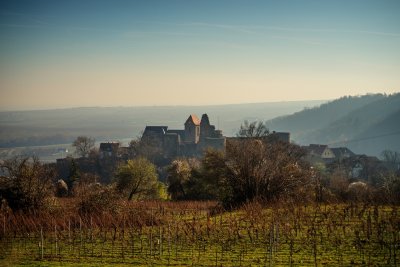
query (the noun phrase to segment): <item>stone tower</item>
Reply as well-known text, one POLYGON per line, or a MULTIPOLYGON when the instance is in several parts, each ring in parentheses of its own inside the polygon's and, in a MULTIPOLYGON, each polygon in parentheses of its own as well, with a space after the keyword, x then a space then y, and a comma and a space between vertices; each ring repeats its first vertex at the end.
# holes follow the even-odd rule
POLYGON ((211 137, 213 130, 211 124, 210 126, 209 118, 207 114, 203 114, 201 119, 200 126, 200 139, 203 140, 208 137, 211 137))
POLYGON ((190 115, 188 119, 186 121, 184 125, 185 125, 185 142, 192 143, 197 143, 199 142, 200 134, 200 122, 199 118, 195 115, 190 115))

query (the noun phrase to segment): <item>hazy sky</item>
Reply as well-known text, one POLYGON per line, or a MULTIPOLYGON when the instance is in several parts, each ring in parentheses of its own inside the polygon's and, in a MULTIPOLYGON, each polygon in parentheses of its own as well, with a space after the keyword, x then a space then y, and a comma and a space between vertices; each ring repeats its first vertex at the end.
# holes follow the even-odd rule
POLYGON ((0 109, 28 109, 85 106, 184 105, 239 103, 313 99, 332 99, 340 96, 378 92, 400 92, 400 1, 375 0, 345 1, 278 0, 274 1, 230 0, 133 1, 69 0, 64 1, 18 0, 0 2, 0 109))

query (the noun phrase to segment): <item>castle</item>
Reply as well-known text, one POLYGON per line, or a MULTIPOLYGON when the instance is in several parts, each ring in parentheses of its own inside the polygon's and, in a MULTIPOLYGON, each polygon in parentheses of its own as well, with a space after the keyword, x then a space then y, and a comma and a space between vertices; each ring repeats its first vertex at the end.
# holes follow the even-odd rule
POLYGON ((173 130, 175 129, 168 130, 168 126, 146 126, 142 137, 142 141, 147 141, 153 144, 157 144, 162 150, 164 157, 168 158, 201 156, 207 148, 211 148, 225 151, 226 139, 222 134, 222 131, 215 129, 215 126, 210 124, 208 115, 203 113, 201 120, 195 115, 190 115, 184 124, 184 130, 173 130))

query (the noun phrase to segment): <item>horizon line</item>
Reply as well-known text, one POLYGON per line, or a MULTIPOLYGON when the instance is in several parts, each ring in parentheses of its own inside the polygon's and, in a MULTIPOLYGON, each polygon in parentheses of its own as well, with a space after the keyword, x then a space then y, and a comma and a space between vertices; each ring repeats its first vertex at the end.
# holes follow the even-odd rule
MULTIPOLYGON (((259 102, 249 102, 237 103, 215 104, 200 104, 190 105, 186 104, 166 105, 115 105, 93 106, 87 105, 89 106, 75 106, 67 107, 69 106, 61 107, 53 107, 18 109, 1 109, 0 107, 0 112, 17 112, 40 111, 62 110, 75 109, 83 109, 106 108, 158 108, 189 107, 211 107, 222 106, 245 105, 270 104, 288 103, 303 102, 324 102, 324 101, 328 102, 340 98, 333 98, 331 99, 321 99, 299 100, 282 100, 259 102)), ((353 95, 353 97, 360 96, 362 95, 353 95)), ((340 97, 345 97, 344 95, 340 97)))

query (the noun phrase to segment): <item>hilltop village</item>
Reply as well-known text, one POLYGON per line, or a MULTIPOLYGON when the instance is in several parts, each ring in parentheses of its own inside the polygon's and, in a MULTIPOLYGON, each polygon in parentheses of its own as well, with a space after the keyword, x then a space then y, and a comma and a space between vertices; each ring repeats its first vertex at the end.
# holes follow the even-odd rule
POLYGON ((222 131, 217 129, 211 124, 207 114, 202 114, 201 121, 196 115, 191 114, 184 123, 184 129, 168 129, 168 126, 146 126, 140 139, 131 142, 128 147, 124 147, 118 142, 106 142, 100 143, 99 152, 90 154, 86 157, 82 157, 75 159, 70 157, 57 159, 57 166, 58 172, 63 179, 67 179, 76 168, 85 172, 94 173, 99 176, 102 182, 109 182, 112 175, 115 169, 117 162, 127 160, 139 156, 144 156, 152 161, 158 168, 162 180, 163 175, 162 167, 171 163, 171 161, 177 158, 200 158, 207 149, 212 149, 225 152, 227 137, 223 135, 222 131))
MULTIPOLYGON (((61 178, 68 179, 73 173, 77 169, 85 173, 92 173, 98 176, 101 182, 108 183, 113 175, 118 162, 127 161, 128 159, 143 155, 150 159, 158 168, 161 181, 166 179, 163 168, 172 162, 175 158, 201 158, 207 149, 212 149, 225 152, 227 143, 244 137, 227 137, 223 135, 223 132, 210 123, 210 119, 207 114, 203 114, 200 119, 195 115, 191 113, 183 124, 183 129, 169 129, 169 127, 164 125, 154 125, 146 126, 140 139, 132 142, 129 147, 124 147, 118 142, 105 142, 101 143, 97 152, 92 151, 88 156, 74 159, 70 157, 58 159, 56 165, 61 178)), ((363 176, 374 176, 370 173, 379 170, 387 166, 377 158, 364 155, 357 155, 349 149, 345 147, 331 147, 321 144, 312 144, 301 147, 305 152, 304 159, 312 165, 323 166, 332 166, 339 164, 345 167, 351 178, 357 178, 363 176)), ((267 137, 270 142, 276 142, 291 143, 289 132, 269 132, 267 137)), ((388 166, 392 169, 399 169, 399 166, 388 166)))

